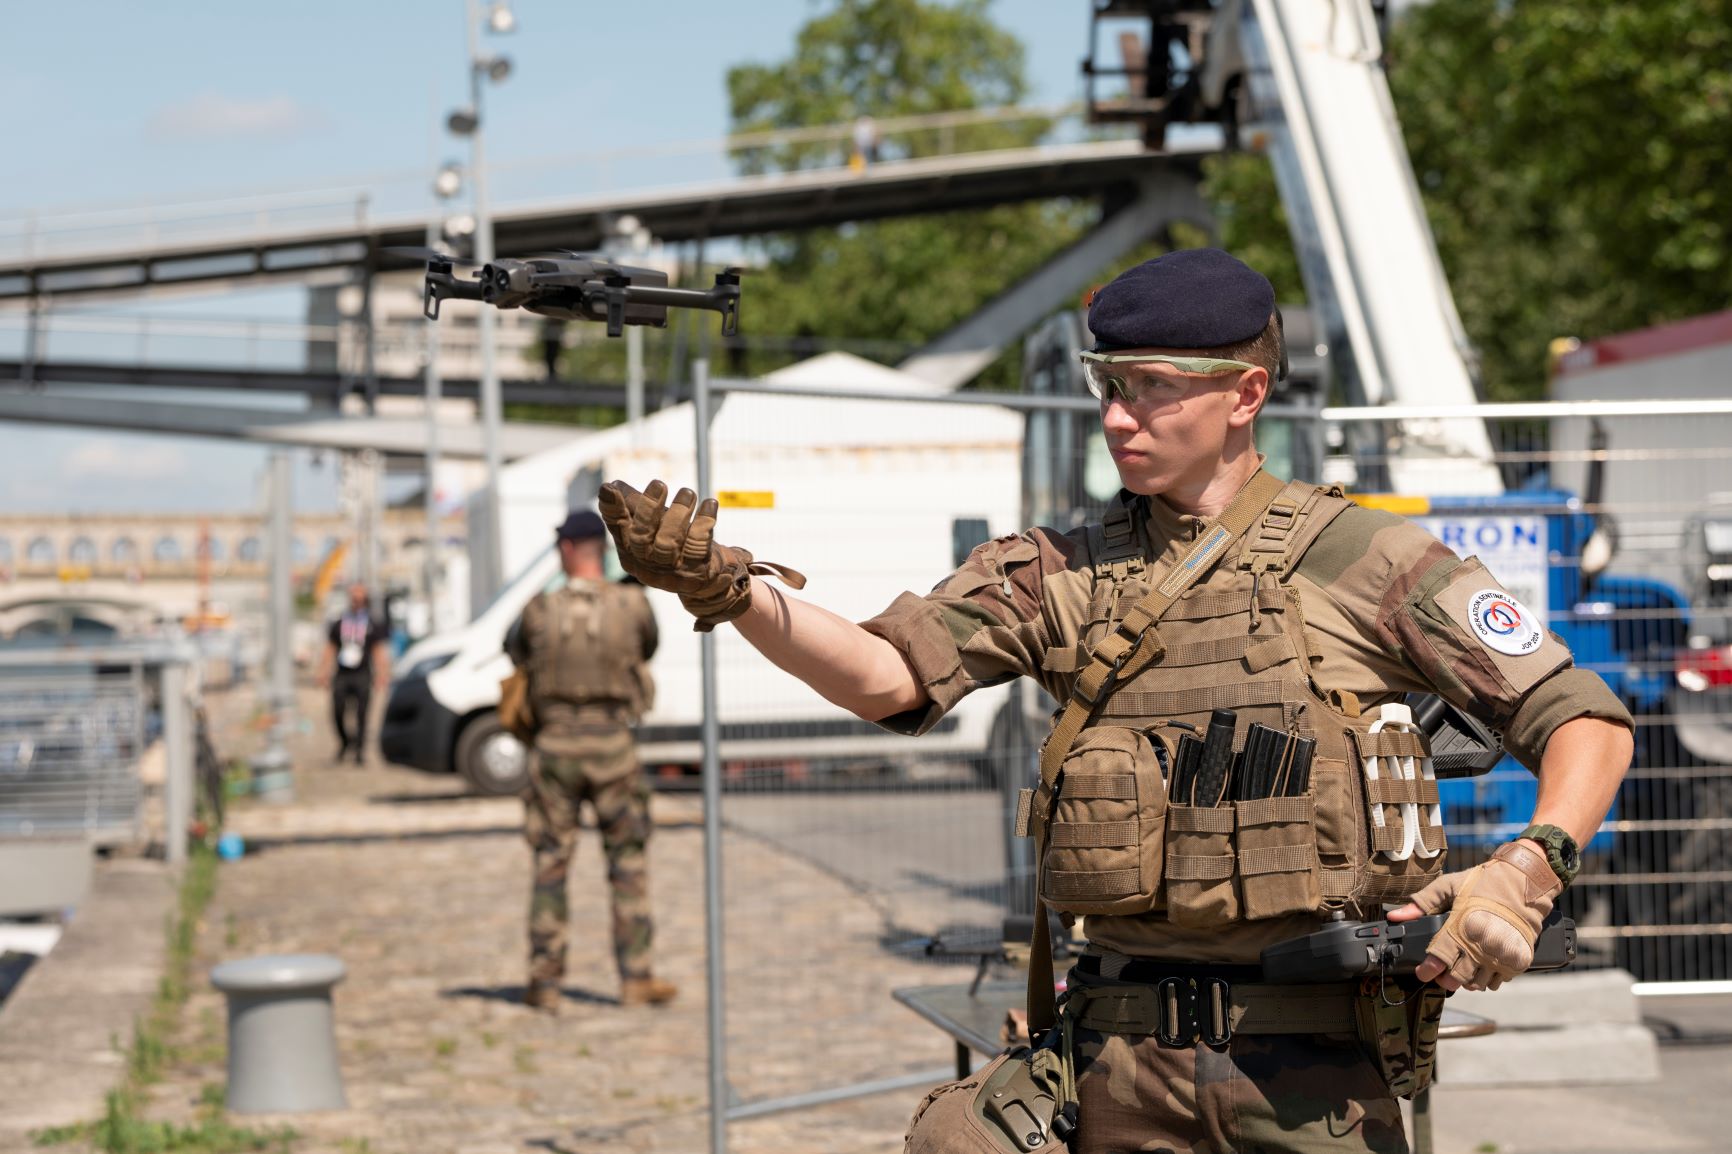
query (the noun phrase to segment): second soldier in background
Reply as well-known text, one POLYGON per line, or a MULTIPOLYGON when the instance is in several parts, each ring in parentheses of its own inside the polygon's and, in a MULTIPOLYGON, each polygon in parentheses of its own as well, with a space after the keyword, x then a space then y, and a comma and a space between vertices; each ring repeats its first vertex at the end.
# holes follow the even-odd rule
POLYGON ((653 925, 649 902, 646 847, 651 830, 648 787, 637 760, 632 726, 653 701, 653 685, 646 665, 659 644, 655 620, 641 587, 607 582, 604 568, 605 528, 594 511, 573 512, 555 532, 565 583, 532 599, 506 640, 507 653, 528 678, 528 701, 535 720, 530 787, 526 797, 526 835, 535 856, 529 921, 530 963, 524 1002, 537 1009, 556 1010, 566 965, 568 924, 567 877, 585 801, 593 808, 607 861, 612 904, 612 935, 623 1004, 662 1004, 675 997, 676 987, 652 976, 651 959, 653 925))

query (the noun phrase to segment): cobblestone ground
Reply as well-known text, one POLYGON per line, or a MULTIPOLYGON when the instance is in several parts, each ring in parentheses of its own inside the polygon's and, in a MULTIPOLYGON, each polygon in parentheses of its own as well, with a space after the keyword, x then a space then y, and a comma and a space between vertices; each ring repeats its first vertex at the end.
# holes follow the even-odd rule
MULTIPOLYGON (((530 1012, 515 1002, 523 981, 529 864, 515 800, 461 798, 455 781, 381 766, 331 768, 322 730, 296 740, 297 802, 287 806, 237 805, 228 826, 249 839, 247 856, 222 868, 218 892, 199 939, 199 965, 267 953, 334 953, 350 974, 336 992, 338 1043, 351 1109, 326 1115, 238 1122, 293 1125, 296 1151, 696 1151, 707 1143, 701 828, 696 798, 657 795, 651 861, 659 974, 680 984, 681 996, 670 1009, 625 1009, 616 1004, 599 844, 592 832, 582 839, 572 881, 573 939, 564 1010, 556 1019, 530 1012)), ((750 895, 726 929, 731 1081, 737 1100, 751 1101, 943 1068, 950 1060, 950 1043, 888 997, 894 987, 965 978, 969 971, 918 964, 884 951, 884 917, 869 895, 757 835, 725 838, 725 878, 730 895, 750 895)), ((896 1151, 919 1088, 735 1122, 730 1131, 734 1151, 896 1151)), ((184 1019, 181 1061, 154 1093, 153 1117, 191 1116, 200 1096, 223 1081, 224 1006, 209 987, 196 989, 184 1019)), ((212 704, 220 749, 241 756, 258 738, 244 720, 251 703, 240 693, 212 704)), ((316 695, 307 693, 304 716, 318 717, 316 695)))

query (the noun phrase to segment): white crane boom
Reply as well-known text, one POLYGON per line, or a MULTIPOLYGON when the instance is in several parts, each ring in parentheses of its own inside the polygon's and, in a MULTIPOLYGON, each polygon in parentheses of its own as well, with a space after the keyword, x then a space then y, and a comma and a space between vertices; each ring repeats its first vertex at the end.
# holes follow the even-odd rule
MULTIPOLYGON (((1266 148, 1287 210, 1307 292, 1354 404, 1465 405, 1478 401, 1472 351, 1456 311, 1404 144, 1383 68, 1378 22, 1366 0, 1225 0, 1212 19, 1200 77, 1202 103, 1220 109, 1239 96, 1243 138, 1266 148)), ((1503 490, 1483 420, 1455 419, 1407 424, 1388 444, 1388 483, 1400 491, 1418 494, 1490 494, 1503 490)))

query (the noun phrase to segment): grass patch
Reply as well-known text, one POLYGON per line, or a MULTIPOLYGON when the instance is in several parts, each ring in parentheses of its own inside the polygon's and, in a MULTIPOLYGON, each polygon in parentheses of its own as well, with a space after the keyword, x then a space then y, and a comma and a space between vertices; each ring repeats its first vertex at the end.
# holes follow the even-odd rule
POLYGON ((539 1072, 539 1067, 535 1060, 535 1051, 529 1046, 518 1046, 514 1052, 513 1058, 515 1070, 522 1074, 533 1074, 539 1072))
POLYGON ((457 1039, 450 1037, 441 1037, 434 1042, 435 1053, 442 1058, 452 1057, 457 1051, 458 1047, 457 1039))
POLYGON ((221 1085, 207 1084, 201 1091, 197 1119, 184 1125, 144 1119, 145 1089, 160 1080, 165 1066, 181 1056, 171 1041, 189 994, 199 925, 216 889, 217 856, 206 844, 194 843, 181 879, 176 908, 167 927, 168 957, 152 1003, 143 1017, 135 1022, 132 1039, 125 1052, 125 1073, 119 1086, 106 1095, 103 1117, 94 1121, 36 1131, 31 1137, 38 1146, 53 1146, 77 1141, 86 1142, 105 1154, 236 1154, 249 1151, 287 1151, 296 1133, 289 1129, 262 1131, 232 1125, 222 1116, 223 1092, 221 1085))
POLYGON ((122 1088, 109 1092, 104 1116, 97 1121, 41 1131, 33 1136, 37 1146, 49 1146, 81 1140, 108 1154, 239 1154, 243 1152, 288 1152, 296 1134, 290 1129, 263 1131, 233 1125, 222 1116, 220 1102, 216 1107, 203 1106, 194 1122, 182 1125, 139 1118, 139 1094, 122 1088))

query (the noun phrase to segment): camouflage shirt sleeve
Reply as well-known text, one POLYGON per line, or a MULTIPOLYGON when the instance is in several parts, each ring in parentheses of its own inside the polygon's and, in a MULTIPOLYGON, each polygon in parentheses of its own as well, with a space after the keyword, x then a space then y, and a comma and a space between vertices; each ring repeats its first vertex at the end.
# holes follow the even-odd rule
POLYGON ((1550 735, 1564 722, 1586 715, 1634 727, 1626 708, 1594 672, 1575 668, 1568 648, 1551 631, 1523 626, 1514 639, 1494 647, 1471 624, 1484 605, 1495 600, 1519 606, 1476 558, 1462 559, 1420 527, 1392 513, 1355 507, 1340 514, 1311 546, 1292 576, 1309 631, 1322 636, 1312 673, 1324 690, 1345 690, 1365 699, 1412 691, 1434 691, 1502 733, 1506 748, 1524 765, 1535 770, 1550 735))
POLYGON ((926 732, 969 692, 1022 675, 1038 676, 1041 659, 1050 643, 1042 608, 1042 592, 1047 576, 1066 569, 1078 550, 1077 537, 1041 527, 987 542, 975 549, 961 566, 924 597, 904 592, 885 611, 861 624, 866 630, 892 643, 903 655, 929 699, 924 706, 879 720, 878 724, 894 733, 917 734, 926 732))

